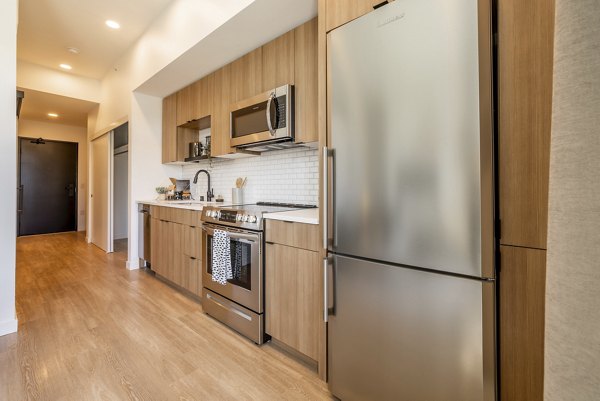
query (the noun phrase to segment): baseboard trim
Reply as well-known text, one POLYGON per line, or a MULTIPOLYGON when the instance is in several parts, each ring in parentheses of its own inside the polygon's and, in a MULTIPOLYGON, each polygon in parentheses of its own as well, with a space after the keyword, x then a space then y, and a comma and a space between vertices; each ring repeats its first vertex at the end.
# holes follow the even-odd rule
POLYGON ((5 336, 3 335, 11 334, 17 332, 18 324, 18 320, 16 319, 11 319, 13 320, 9 320, 1 322, 0 323, 0 336, 5 336))
POLYGON ((130 261, 128 260, 126 263, 126 268, 129 270, 135 270, 140 268, 139 258, 138 260, 130 261))

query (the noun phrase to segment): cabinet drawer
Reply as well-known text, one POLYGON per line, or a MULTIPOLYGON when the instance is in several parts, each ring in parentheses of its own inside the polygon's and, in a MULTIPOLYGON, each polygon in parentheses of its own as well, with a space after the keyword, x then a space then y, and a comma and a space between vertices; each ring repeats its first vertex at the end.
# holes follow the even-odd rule
POLYGON ((167 221, 180 224, 197 227, 201 226, 201 211, 184 209, 170 207, 158 206, 151 206, 151 213, 152 217, 163 221, 167 221))
POLYGON ((319 251, 319 226, 310 224, 272 220, 267 220, 265 233, 267 242, 269 242, 300 248, 315 251, 319 251))
POLYGON ((181 282, 178 284, 185 289, 198 296, 202 296, 202 285, 201 262, 199 259, 185 255, 184 254, 182 262, 182 269, 181 282))
POLYGON ((195 227, 186 225, 184 225, 183 251, 184 255, 198 259, 201 259, 202 245, 202 230, 200 226, 195 227))

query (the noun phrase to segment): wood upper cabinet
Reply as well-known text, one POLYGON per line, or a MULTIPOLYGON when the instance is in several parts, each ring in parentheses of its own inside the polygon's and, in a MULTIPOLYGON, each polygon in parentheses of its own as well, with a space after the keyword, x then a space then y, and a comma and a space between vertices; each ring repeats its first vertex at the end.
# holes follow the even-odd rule
POLYGON ((163 100, 162 131, 162 163, 169 163, 177 161, 177 125, 176 121, 177 117, 177 94, 173 94, 164 98, 163 100))
POLYGON ((317 18, 314 19, 298 27, 294 31, 295 49, 294 66, 295 100, 295 142, 300 143, 305 143, 318 141, 318 101, 317 97, 318 87, 317 68, 318 70, 318 56, 317 43, 318 27, 317 18))
POLYGON ((176 125, 178 126, 186 123, 192 120, 194 112, 193 107, 195 101, 194 84, 192 84, 182 89, 177 92, 177 114, 176 125))
POLYGON ((212 74, 201 79, 177 92, 177 124, 178 126, 210 115, 212 110, 212 98, 214 95, 214 82, 212 74))
POLYGON ((214 95, 212 99, 211 130, 211 157, 227 155, 235 152, 235 149, 230 147, 230 118, 229 109, 231 101, 231 64, 223 67, 212 74, 211 73, 214 87, 214 95))
POLYGON ((262 46, 262 92, 267 91, 286 84, 294 84, 295 60, 295 31, 293 30, 262 46))
POLYGON ((501 244, 546 249, 548 204, 549 163, 552 101, 554 0, 533 0, 524 2, 517 0, 500 0, 498 4, 498 23, 499 45, 498 51, 499 139, 499 201, 501 224, 501 244))
MULTIPOLYGON (((256 95, 263 92, 262 75, 262 48, 258 48, 231 63, 230 66, 230 104, 256 95)), ((229 106, 226 111, 229 113, 229 106)))
POLYGON ((210 74, 193 84, 192 109, 193 112, 192 119, 199 119, 211 115, 213 106, 214 88, 214 74, 210 74))
POLYGON ((501 394, 504 401, 543 401, 545 296, 546 260, 546 251, 542 250, 507 246, 501 246, 501 270, 499 275, 500 303, 499 317, 500 337, 501 394))
POLYGON ((319 355, 319 331, 321 320, 321 279, 319 257, 317 252, 277 244, 267 243, 265 255, 265 331, 274 338, 302 353, 316 361, 319 355))
POLYGON ((326 0, 326 30, 329 31, 338 27, 373 10, 373 7, 383 2, 383 0, 326 0))

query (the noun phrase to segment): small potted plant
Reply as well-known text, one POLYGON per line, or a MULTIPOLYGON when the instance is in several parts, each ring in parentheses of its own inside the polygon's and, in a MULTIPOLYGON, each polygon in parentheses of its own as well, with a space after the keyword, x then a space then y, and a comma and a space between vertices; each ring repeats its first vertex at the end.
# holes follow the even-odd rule
POLYGON ((156 187, 155 189, 158 195, 157 200, 165 200, 166 198, 166 196, 167 188, 162 186, 158 186, 160 187, 156 187))

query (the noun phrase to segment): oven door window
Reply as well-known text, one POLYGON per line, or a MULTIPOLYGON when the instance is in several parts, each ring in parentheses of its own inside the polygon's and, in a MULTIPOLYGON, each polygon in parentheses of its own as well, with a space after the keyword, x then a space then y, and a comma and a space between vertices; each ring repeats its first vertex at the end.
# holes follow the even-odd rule
MULTIPOLYGON (((231 261, 233 277, 232 279, 227 280, 229 284, 244 288, 250 292, 252 289, 251 281, 252 267, 252 244, 246 241, 230 238, 231 261)), ((213 238, 210 234, 207 238, 207 253, 208 263, 206 264, 208 273, 212 275, 212 256, 213 238)))

